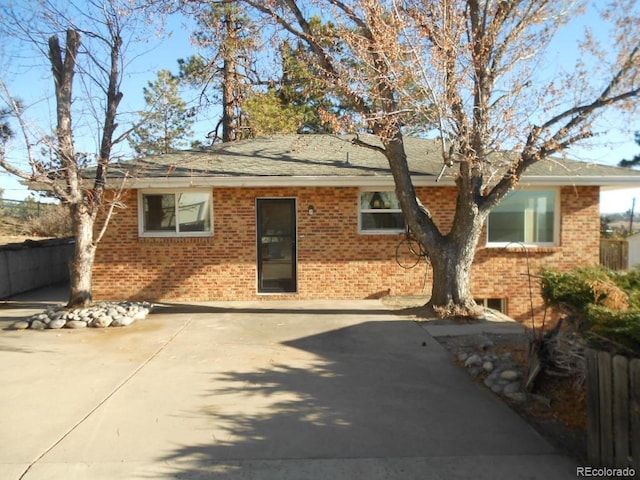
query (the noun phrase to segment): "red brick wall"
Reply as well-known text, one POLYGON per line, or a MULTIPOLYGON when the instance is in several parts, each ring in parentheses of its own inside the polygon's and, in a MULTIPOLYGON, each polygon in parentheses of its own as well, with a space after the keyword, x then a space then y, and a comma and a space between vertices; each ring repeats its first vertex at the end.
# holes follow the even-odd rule
MULTIPOLYGON (((94 297, 104 299, 182 300, 227 300, 284 298, 281 295, 257 295, 255 201, 262 197, 296 197, 298 208, 298 293, 285 298, 363 298, 381 295, 390 290, 395 295, 429 295, 431 283, 431 272, 422 261, 415 269, 405 270, 396 264, 395 255, 399 235, 362 235, 358 233, 358 189, 354 187, 334 188, 327 187, 299 188, 213 188, 214 218, 214 236, 203 238, 139 238, 137 222, 137 191, 127 192, 124 199, 127 208, 118 210, 97 252, 94 274, 94 297), (314 205, 316 212, 312 217, 307 212, 308 205, 314 205)), ((595 187, 566 187, 561 191, 561 247, 529 250, 530 272, 535 273, 543 266, 554 266, 562 269, 599 262, 599 189, 595 187)), ((521 321, 530 317, 526 255, 523 251, 486 248, 480 246, 473 271, 472 283, 475 297, 508 298, 508 313, 521 321)), ((434 215, 440 227, 446 230, 452 221, 455 189, 448 187, 418 189, 419 196, 434 215)), ((533 287, 536 309, 542 305, 534 278, 533 287)))

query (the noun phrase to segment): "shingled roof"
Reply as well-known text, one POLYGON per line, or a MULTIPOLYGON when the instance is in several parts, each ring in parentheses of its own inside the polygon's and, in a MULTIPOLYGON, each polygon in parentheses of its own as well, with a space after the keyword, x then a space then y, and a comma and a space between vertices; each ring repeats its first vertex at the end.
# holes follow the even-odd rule
MULTIPOLYGON (((352 143, 353 136, 313 135, 281 135, 220 144, 201 150, 185 150, 167 154, 150 156, 113 166, 110 171, 110 178, 117 178, 128 172, 128 186, 136 188, 195 186, 231 186, 322 185, 392 185, 393 181, 386 158, 382 153, 352 143)), ((621 168, 558 158, 554 158, 535 165, 526 172, 521 183, 533 185, 561 185, 640 186, 640 172, 621 168)), ((437 182, 443 164, 438 141, 413 137, 405 137, 405 147, 411 174, 415 185, 452 185, 452 170, 446 169, 441 179, 437 182)), ((360 137, 369 144, 380 144, 374 136, 360 137)))

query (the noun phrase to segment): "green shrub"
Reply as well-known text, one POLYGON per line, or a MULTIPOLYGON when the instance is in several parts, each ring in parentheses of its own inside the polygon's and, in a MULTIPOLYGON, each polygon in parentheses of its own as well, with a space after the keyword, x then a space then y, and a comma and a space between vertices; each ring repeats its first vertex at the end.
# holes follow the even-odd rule
POLYGON ((611 344, 598 346, 609 348, 616 344, 640 353, 640 272, 614 272, 602 267, 589 267, 575 269, 565 274, 554 269, 546 269, 541 272, 541 291, 546 303, 553 306, 567 306, 584 321, 578 323, 584 332, 594 338, 604 337, 611 344))
POLYGON ((544 269, 541 273, 541 284, 542 296, 548 305, 567 305, 579 312, 583 312, 589 304, 597 302, 591 284, 595 280, 599 280, 604 281, 609 280, 608 271, 601 267, 587 267, 585 268, 579 268, 567 273, 562 273, 554 269, 544 269))
POLYGON ((640 310, 615 311, 604 307, 592 304, 587 308, 586 317, 589 323, 590 331, 615 342, 637 352, 640 352, 640 310))
POLYGON ((624 272, 612 272, 611 277, 615 284, 629 295, 630 304, 632 308, 640 310, 640 271, 636 270, 632 270, 624 272))

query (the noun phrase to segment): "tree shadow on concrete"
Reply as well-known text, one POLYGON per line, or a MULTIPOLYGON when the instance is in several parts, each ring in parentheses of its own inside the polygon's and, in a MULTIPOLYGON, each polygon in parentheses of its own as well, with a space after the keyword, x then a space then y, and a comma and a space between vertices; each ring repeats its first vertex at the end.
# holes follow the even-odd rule
MULTIPOLYGON (((503 455, 549 453, 548 447, 512 412, 486 391, 471 382, 468 376, 455 365, 441 346, 411 321, 368 321, 363 323, 286 342, 284 346, 301 352, 286 356, 297 360, 258 366, 254 369, 213 373, 213 388, 204 394, 202 411, 211 426, 210 443, 183 445, 158 460, 176 469, 171 478, 181 479, 210 478, 220 479, 255 478, 283 479, 324 478, 308 471, 309 463, 340 460, 357 461, 388 458, 409 459, 432 457, 503 455)), ((398 471, 389 478, 398 478, 398 471)))

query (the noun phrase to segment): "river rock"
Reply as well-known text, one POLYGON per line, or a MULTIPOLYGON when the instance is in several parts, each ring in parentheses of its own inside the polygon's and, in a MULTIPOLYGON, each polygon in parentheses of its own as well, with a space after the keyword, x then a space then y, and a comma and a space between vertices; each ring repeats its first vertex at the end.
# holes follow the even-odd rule
POLYGON ((87 308, 79 308, 69 311, 62 305, 48 307, 45 312, 33 315, 24 321, 16 322, 9 328, 20 329, 30 328, 35 330, 66 328, 84 328, 88 326, 103 328, 109 326, 127 326, 137 320, 145 319, 152 308, 152 304, 133 302, 99 302, 87 308))
POLYGON ((482 359, 479 355, 475 354, 467 358, 464 364, 465 367, 476 366, 478 366, 482 365, 482 359))
POLYGON ((514 370, 506 370, 502 372, 501 371, 500 377, 504 380, 512 381, 518 379, 520 376, 519 372, 518 372, 514 370))
POLYGON ((28 321, 18 321, 13 323, 10 327, 13 330, 23 330, 29 328, 30 324, 28 321))
POLYGON ((70 320, 72 321, 67 321, 65 325, 66 328, 74 329, 85 328, 87 327, 87 322, 78 320, 70 320))
POLYGON ((120 327, 127 326, 134 322, 134 320, 132 317, 124 316, 118 316, 114 318, 113 319, 113 323, 112 321, 111 326, 116 327, 120 327))
POLYGON ((506 394, 511 394, 520 391, 520 386, 519 382, 513 382, 504 386, 503 392, 506 394))
POLYGON ((527 396, 525 393, 521 392, 517 392, 513 393, 505 393, 504 395, 511 400, 520 403, 524 402, 527 400, 527 396))
POLYGON ((58 319, 52 320, 50 321, 48 325, 49 330, 50 329, 58 329, 62 328, 66 325, 67 321, 65 319, 61 318, 56 318, 58 319))
POLYGON ((31 329, 38 330, 44 330, 47 326, 43 321, 37 320, 35 320, 31 322, 30 327, 31 329))
POLYGON ((92 319, 89 324, 90 327, 99 328, 104 328, 108 327, 112 324, 113 320, 114 319, 110 316, 106 315, 102 315, 101 317, 95 318, 92 319))
POLYGON ((147 316, 149 312, 149 310, 145 308, 142 308, 132 315, 131 315, 134 320, 144 320, 147 316))

